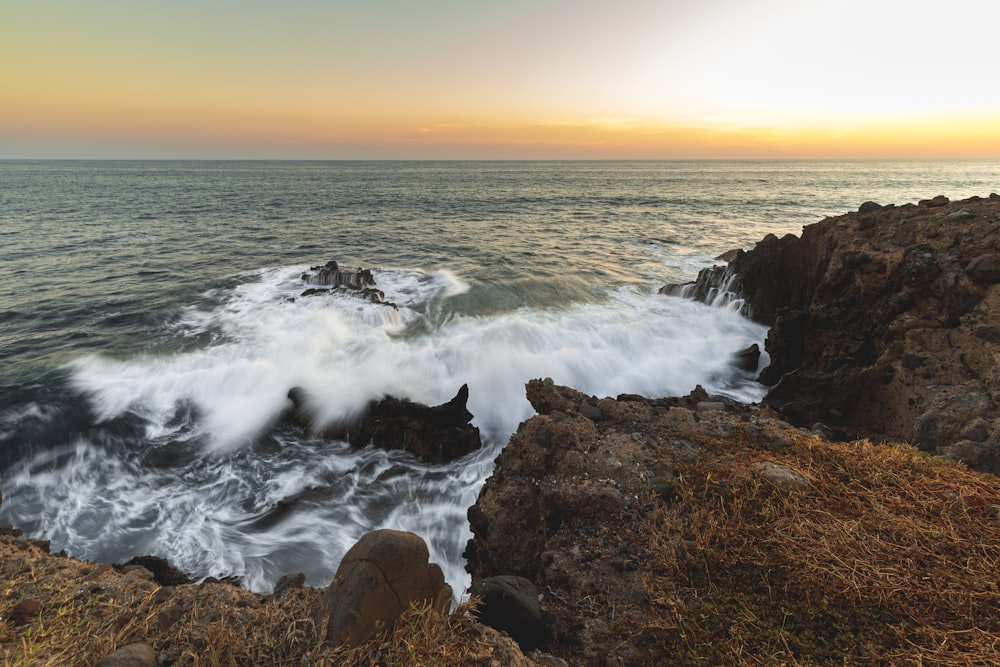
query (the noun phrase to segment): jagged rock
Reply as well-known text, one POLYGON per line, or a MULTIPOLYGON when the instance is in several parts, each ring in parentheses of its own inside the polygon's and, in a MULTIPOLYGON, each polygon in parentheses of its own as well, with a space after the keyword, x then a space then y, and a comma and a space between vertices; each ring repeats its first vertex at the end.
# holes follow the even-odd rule
POLYGON ((517 641, 522 650, 528 651, 539 645, 544 636, 541 607, 539 603, 539 591, 536 585, 526 578, 513 575, 502 575, 486 578, 473 584, 469 591, 471 595, 480 598, 481 602, 475 613, 482 623, 507 633, 517 641))
MULTIPOLYGON (((327 438, 347 441, 358 448, 371 444, 382 449, 404 449, 424 460, 433 463, 447 462, 465 455, 481 447, 480 429, 470 423, 474 416, 466 408, 469 390, 467 385, 463 385, 452 399, 446 403, 431 407, 405 399, 389 396, 377 401, 371 401, 361 416, 352 423, 334 425, 323 430, 318 434, 327 438)), ((292 407, 288 414, 289 419, 309 429, 313 428, 307 394, 301 387, 293 387, 288 394, 292 407)))
POLYGON ((340 269, 336 261, 331 260, 326 265, 311 267, 310 272, 302 273, 301 278, 305 283, 318 286, 303 291, 300 296, 304 297, 330 293, 335 291, 349 293, 375 304, 390 306, 395 309, 399 309, 396 304, 385 301, 385 293, 375 287, 376 283, 371 269, 359 268, 353 271, 340 269))
MULTIPOLYGON (((839 436, 917 442, 931 452, 953 456, 972 447, 948 448, 958 442, 992 442, 1000 435, 994 425, 1000 417, 1000 373, 995 360, 1000 357, 1000 334, 996 323, 1000 300, 1000 198, 973 198, 953 203, 941 195, 915 206, 862 206, 863 211, 830 218, 805 227, 801 237, 768 235, 752 250, 733 259, 728 266, 703 270, 695 284, 683 288, 692 296, 710 300, 713 290, 728 289, 744 300, 743 313, 771 327, 765 343, 771 364, 760 373, 759 381, 771 387, 764 401, 793 423, 804 425, 822 422, 839 436), (956 392, 975 392, 990 399, 977 414, 954 420, 936 406, 930 387, 954 387, 956 392), (973 417, 982 418, 987 434, 981 441, 961 437, 973 417)), ((976 453, 977 462, 995 460, 976 453)))
POLYGON ((157 667, 158 663, 156 654, 151 646, 143 642, 137 642, 120 648, 104 658, 98 663, 98 667, 157 667))
POLYGON ((372 637, 382 628, 391 629, 399 615, 414 603, 428 603, 439 612, 446 611, 452 600, 452 593, 439 566, 429 563, 429 552, 423 539, 412 533, 390 530, 377 530, 366 534, 346 553, 331 584, 326 590, 320 614, 328 620, 326 641, 336 644, 357 645, 372 637))
POLYGON ((303 273, 301 277, 303 281, 309 284, 327 287, 345 287, 357 290, 376 285, 371 270, 360 268, 354 271, 340 269, 336 261, 331 260, 326 265, 311 267, 310 272, 303 273))
POLYGON ((756 343, 734 354, 735 364, 738 368, 752 372, 756 371, 758 367, 761 352, 758 344, 756 343))
POLYGON ((732 249, 721 254, 714 258, 717 260, 729 263, 731 261, 740 255, 740 253, 745 252, 741 249, 732 249))

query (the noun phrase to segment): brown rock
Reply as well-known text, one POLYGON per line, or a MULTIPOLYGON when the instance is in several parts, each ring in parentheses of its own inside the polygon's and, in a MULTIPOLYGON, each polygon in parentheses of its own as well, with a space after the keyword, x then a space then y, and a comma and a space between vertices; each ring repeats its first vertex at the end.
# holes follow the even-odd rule
POLYGON ((451 603, 452 592, 445 582, 440 566, 429 563, 429 553, 425 542, 416 534, 392 530, 376 530, 365 535, 345 554, 333 581, 326 591, 323 613, 328 617, 326 640, 334 644, 357 645, 372 637, 381 629, 390 629, 399 615, 413 603, 428 603, 443 613, 451 603))
POLYGON ((989 253, 977 257, 970 262, 966 268, 967 274, 974 280, 980 283, 989 284, 994 284, 1000 282, 1000 253, 989 253))
POLYGON ((157 662, 156 655, 152 647, 145 643, 140 642, 127 645, 118 649, 113 653, 105 657, 98 663, 98 667, 157 667, 157 662))
POLYGON ((16 604, 9 614, 8 618, 8 622, 11 626, 15 627, 23 625, 29 622, 40 614, 42 607, 41 601, 35 599, 26 599, 16 604))
POLYGON ((523 650, 530 650, 538 645, 544 636, 544 628, 539 600, 540 592, 533 582, 525 578, 511 575, 502 575, 486 578, 477 582, 470 588, 470 594, 480 599, 480 604, 476 610, 477 617, 485 624, 505 632, 515 639, 523 650))
MULTIPOLYGON (((691 294, 706 294, 725 285, 745 297, 747 315, 771 326, 765 345, 771 361, 758 378, 771 388, 764 402, 798 425, 823 423, 839 436, 916 442, 935 454, 980 451, 982 447, 947 448, 957 442, 990 442, 965 439, 971 419, 980 418, 989 424, 1000 417, 1000 372, 995 359, 1000 359, 1000 328, 996 324, 1000 307, 1000 241, 995 221, 1000 217, 998 198, 975 198, 953 203, 941 195, 915 206, 864 206, 864 213, 850 213, 806 226, 800 238, 766 236, 754 249, 733 260, 726 268, 702 272, 691 294)), ((976 461, 993 460, 977 452, 976 461)))

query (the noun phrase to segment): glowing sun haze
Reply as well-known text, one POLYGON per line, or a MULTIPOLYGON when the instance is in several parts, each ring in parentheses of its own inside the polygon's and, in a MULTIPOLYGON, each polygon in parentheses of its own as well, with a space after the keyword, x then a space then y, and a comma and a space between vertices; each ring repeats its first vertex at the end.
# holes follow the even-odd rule
POLYGON ((135 0, 7 0, 0 9, 0 158, 717 158, 762 157, 1000 157, 1000 87, 994 78, 1000 59, 1000 1, 954 0, 930 5, 899 0, 549 0, 490 2, 475 0, 235 0, 151 2, 135 0))

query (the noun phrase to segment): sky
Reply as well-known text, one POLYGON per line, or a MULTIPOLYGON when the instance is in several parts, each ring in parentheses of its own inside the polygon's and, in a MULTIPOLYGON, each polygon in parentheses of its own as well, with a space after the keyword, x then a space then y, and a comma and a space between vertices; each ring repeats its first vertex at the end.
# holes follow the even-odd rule
POLYGON ((1000 1, 952 0, 942 4, 907 0, 223 0, 1 0, 0 5, 0 158, 440 159, 925 158, 1000 158, 1000 38, 1000 1))

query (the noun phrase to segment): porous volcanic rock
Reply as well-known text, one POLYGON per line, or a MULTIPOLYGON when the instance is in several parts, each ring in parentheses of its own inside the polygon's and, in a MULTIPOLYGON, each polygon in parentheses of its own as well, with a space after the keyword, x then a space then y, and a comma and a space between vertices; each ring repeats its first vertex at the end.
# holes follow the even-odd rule
POLYGON ((806 226, 801 236, 766 237, 751 251, 737 254, 728 265, 704 270, 693 285, 664 287, 663 292, 701 298, 726 288, 745 298, 745 314, 771 327, 765 346, 772 362, 759 378, 771 388, 763 401, 800 426, 823 422, 842 436, 913 442, 929 452, 959 459, 979 470, 1000 474, 1000 336, 995 335, 1000 315, 1000 199, 992 196, 952 202, 942 195, 914 204, 880 206, 867 201, 859 210, 806 226))
MULTIPOLYGON (((465 550, 475 592, 499 577, 528 579, 540 592, 541 625, 528 639, 573 665, 619 665, 642 664, 629 640, 609 642, 617 617, 644 618, 649 608, 644 579, 650 572, 650 539, 657 539, 637 527, 659 504, 675 500, 670 485, 677 480, 673 470, 707 456, 699 443, 704 438, 773 440, 775 449, 787 441, 780 430, 793 428, 768 416, 762 409, 708 396, 701 388, 682 398, 650 399, 632 395, 598 399, 546 380, 533 380, 526 385, 528 399, 539 414, 521 424, 496 461, 495 469, 468 514, 473 535, 465 550), (700 412, 697 406, 714 403, 720 408, 700 412), (595 408, 602 414, 599 420, 588 418, 595 408)), ((772 469, 749 472, 765 482, 772 469)))

